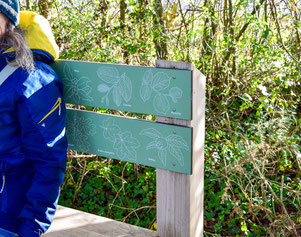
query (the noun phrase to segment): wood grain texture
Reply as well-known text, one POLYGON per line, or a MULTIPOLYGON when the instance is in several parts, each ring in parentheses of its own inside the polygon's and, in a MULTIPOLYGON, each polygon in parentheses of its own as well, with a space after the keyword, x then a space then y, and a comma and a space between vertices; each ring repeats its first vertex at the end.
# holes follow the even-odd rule
POLYGON ((55 216, 54 221, 50 228, 44 236, 47 237, 155 237, 157 232, 146 229, 139 227, 116 221, 110 219, 95 215, 90 214, 73 209, 59 206, 57 212, 55 216))
POLYGON ((205 87, 206 81, 204 75, 199 72, 192 64, 188 63, 158 60, 155 66, 162 68, 168 68, 188 70, 192 70, 192 93, 192 121, 185 121, 185 120, 157 117, 158 122, 174 124, 191 127, 193 128, 192 175, 187 175, 165 170, 157 169, 157 219, 158 227, 157 234, 161 237, 199 237, 203 236, 203 207, 204 185, 204 146, 205 124, 205 87))

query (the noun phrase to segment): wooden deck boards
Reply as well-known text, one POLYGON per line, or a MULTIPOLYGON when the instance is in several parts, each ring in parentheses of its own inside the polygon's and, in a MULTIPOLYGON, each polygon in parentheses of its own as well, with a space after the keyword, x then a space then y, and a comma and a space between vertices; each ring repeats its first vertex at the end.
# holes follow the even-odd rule
POLYGON ((86 213, 80 211, 65 207, 59 206, 57 212, 55 216, 54 221, 50 228, 44 236, 47 237, 155 237, 157 232, 143 228, 112 220, 110 219, 95 215, 86 213))

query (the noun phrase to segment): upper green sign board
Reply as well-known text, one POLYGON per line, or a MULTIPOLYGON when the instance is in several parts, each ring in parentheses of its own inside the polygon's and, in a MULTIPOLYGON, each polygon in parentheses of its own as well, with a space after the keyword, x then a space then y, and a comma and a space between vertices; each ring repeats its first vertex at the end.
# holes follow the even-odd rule
POLYGON ((75 150, 88 153, 97 154, 103 156, 150 166, 173 171, 187 174, 191 173, 191 145, 192 130, 191 128, 152 122, 143 120, 132 119, 109 115, 79 110, 67 109, 66 131, 68 140, 69 149, 75 150))
POLYGON ((55 70, 62 80, 64 85, 64 98, 67 103, 117 110, 146 114, 158 115, 159 116, 191 120, 191 71, 185 70, 165 69, 155 68, 98 63, 74 61, 65 61, 61 60, 52 64, 53 69, 55 70))

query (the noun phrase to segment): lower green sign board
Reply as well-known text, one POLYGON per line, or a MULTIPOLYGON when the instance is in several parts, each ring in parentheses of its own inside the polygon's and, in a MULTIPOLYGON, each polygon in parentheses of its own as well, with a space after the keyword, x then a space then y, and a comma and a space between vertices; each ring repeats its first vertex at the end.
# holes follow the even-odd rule
POLYGON ((94 154, 100 155, 105 157, 117 159, 159 168, 187 174, 191 174, 191 145, 192 129, 190 128, 141 120, 126 118, 80 110, 68 109, 67 114, 66 126, 69 149, 94 154))

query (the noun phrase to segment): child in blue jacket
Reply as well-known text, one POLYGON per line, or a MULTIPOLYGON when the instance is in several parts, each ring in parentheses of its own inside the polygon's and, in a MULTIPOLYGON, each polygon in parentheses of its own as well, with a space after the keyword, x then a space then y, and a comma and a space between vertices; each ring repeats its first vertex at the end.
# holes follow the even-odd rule
POLYGON ((49 65, 58 57, 58 48, 54 40, 48 21, 43 17, 31 12, 19 12, 19 5, 17 0, 0 0, 0 236, 13 236, 32 237, 39 236, 48 229, 52 221, 57 205, 59 194, 59 188, 63 180, 65 169, 67 143, 65 133, 65 107, 62 97, 63 88, 61 81, 49 65))

